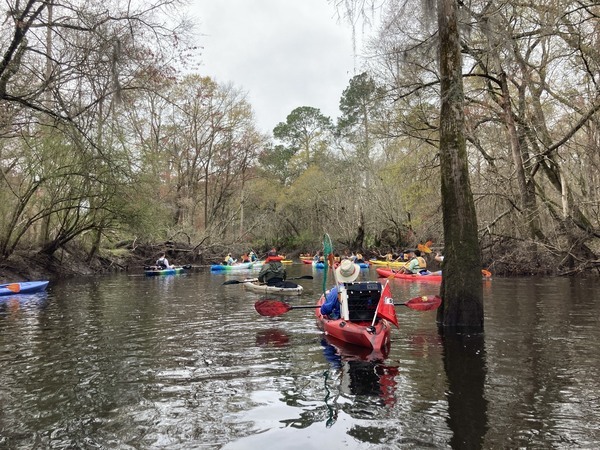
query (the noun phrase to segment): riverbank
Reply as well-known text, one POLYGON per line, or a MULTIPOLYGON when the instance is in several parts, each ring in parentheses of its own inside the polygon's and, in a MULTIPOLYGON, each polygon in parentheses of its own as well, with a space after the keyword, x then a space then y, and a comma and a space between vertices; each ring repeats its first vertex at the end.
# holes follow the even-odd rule
MULTIPOLYGON (((0 261, 0 283, 36 280, 52 280, 77 276, 89 276, 119 272, 141 272, 145 266, 152 265, 160 253, 165 251, 171 264, 205 267, 220 262, 222 257, 229 252, 238 256, 244 249, 228 249, 222 246, 216 246, 199 250, 180 243, 167 242, 153 245, 133 245, 129 243, 118 248, 109 250, 103 250, 101 254, 90 259, 87 253, 77 249, 62 249, 52 256, 45 255, 32 251, 27 252, 23 251, 13 254, 9 259, 0 261)), ((484 255, 483 267, 498 276, 558 276, 597 275, 600 268, 599 261, 589 261, 570 268, 566 267, 559 268, 559 262, 556 257, 546 252, 530 253, 514 248, 502 254, 484 255)), ((299 251, 281 251, 289 259, 298 260, 299 251)), ((431 261, 427 266, 438 268, 435 262, 431 261)), ((259 255, 267 254, 257 248, 259 255)))
POLYGON ((96 273, 100 273, 105 272, 105 269, 99 260, 88 262, 81 258, 75 256, 61 255, 61 259, 54 257, 50 257, 36 253, 26 253, 21 252, 13 254, 9 259, 0 261, 0 282, 4 283, 20 281, 41 280, 51 280, 73 276, 92 275, 96 273))
POLYGON ((75 276, 84 276, 103 275, 118 272, 142 272, 145 266, 152 265, 162 252, 166 252, 167 257, 171 264, 201 267, 220 262, 227 251, 220 246, 209 249, 203 249, 199 251, 181 243, 166 242, 159 244, 138 244, 130 243, 111 250, 104 250, 98 255, 90 259, 87 253, 75 248, 61 249, 52 256, 44 255, 34 251, 21 251, 13 253, 8 259, 0 260, 0 283, 37 280, 53 280, 75 276))

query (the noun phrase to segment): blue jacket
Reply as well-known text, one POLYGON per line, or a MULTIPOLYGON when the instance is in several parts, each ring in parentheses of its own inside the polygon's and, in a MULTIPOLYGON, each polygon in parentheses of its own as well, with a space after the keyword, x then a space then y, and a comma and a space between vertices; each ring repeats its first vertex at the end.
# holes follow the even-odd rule
POLYGON ((340 303, 338 300, 338 295, 339 289, 338 284, 330 290, 330 292, 326 295, 326 299, 320 309, 322 315, 327 315, 331 318, 336 319, 340 317, 340 303))

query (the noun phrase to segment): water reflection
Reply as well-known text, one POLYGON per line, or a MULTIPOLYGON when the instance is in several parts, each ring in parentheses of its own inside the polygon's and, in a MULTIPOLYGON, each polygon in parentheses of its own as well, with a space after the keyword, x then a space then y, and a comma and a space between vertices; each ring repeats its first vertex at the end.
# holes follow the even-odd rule
POLYGON ((289 342, 289 335, 284 331, 278 328, 269 328, 271 329, 261 330, 256 333, 256 345, 259 347, 281 347, 286 346, 289 342))
MULTIPOLYGON (((0 300, 0 448, 93 448, 246 449, 256 447, 284 449, 355 448, 359 449, 432 448, 600 448, 600 363, 596 344, 600 339, 600 284, 597 280, 511 279, 494 278, 485 294, 485 343, 482 335, 437 335, 435 313, 398 309, 400 328, 393 332, 390 352, 378 355, 323 339, 310 309, 299 309, 274 318, 257 315, 253 302, 262 297, 235 286, 222 286, 225 276, 206 273, 161 278, 120 276, 59 281, 43 296, 11 296, 0 300)), ((436 286, 418 286, 398 280, 391 285, 397 301, 435 293, 436 286)), ((322 279, 303 280, 304 295, 288 300, 300 305, 313 304, 322 289, 322 279)), ((289 276, 312 274, 312 267, 292 267, 289 276)))
POLYGON ((0 317, 8 317, 15 318, 24 313, 36 313, 44 309, 48 303, 48 293, 46 291, 30 294, 19 294, 7 296, 0 296, 0 317))
POLYGON ((444 367, 448 382, 448 415, 447 422, 453 433, 450 444, 455 449, 478 449, 483 447, 483 442, 488 428, 487 419, 487 402, 484 391, 487 370, 486 366, 483 334, 463 334, 445 330, 442 334, 444 367))
POLYGON ((331 427, 337 418, 338 412, 337 399, 339 395, 372 397, 380 400, 378 405, 392 407, 396 403, 395 390, 396 382, 395 377, 398 373, 398 366, 384 363, 390 351, 389 345, 380 351, 350 345, 334 338, 328 336, 322 338, 321 343, 323 354, 328 362, 331 369, 324 372, 324 382, 326 395, 325 402, 329 413, 326 422, 326 427, 331 427), (329 379, 334 380, 338 387, 329 388, 329 379), (332 391, 337 393, 332 395, 332 391))

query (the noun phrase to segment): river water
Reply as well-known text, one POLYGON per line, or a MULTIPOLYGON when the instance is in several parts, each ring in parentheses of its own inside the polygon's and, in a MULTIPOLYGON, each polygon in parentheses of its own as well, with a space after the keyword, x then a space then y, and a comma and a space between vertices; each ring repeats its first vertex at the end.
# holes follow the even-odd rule
MULTIPOLYGON (((0 297, 0 449, 250 449, 305 449, 344 448, 355 449, 600 448, 600 326, 600 281, 550 278, 494 279, 485 282, 485 334, 439 336, 435 323, 435 312, 419 312, 397 306, 400 329, 393 329, 391 351, 386 355, 368 355, 326 340, 316 326, 311 309, 297 309, 275 319, 259 316, 252 305, 265 296, 247 291, 240 285, 221 285, 225 280, 240 279, 252 273, 214 274, 202 269, 183 275, 152 277, 134 274, 51 282, 46 294, 0 297)), ((289 276, 314 275, 314 280, 299 280, 306 290, 301 297, 288 297, 290 304, 314 304, 322 288, 323 272, 301 265, 288 266, 289 276)), ((438 292, 439 285, 391 280, 395 302, 438 292)), ((361 279, 374 280, 376 272, 363 269, 361 279)))

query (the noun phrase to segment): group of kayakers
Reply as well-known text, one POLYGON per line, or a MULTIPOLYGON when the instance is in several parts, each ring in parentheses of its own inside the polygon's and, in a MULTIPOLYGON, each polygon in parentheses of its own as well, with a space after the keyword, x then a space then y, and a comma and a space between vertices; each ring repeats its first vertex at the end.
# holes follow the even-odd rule
MULTIPOLYGON (((408 257, 408 261, 405 266, 392 271, 398 273, 403 273, 417 275, 441 275, 441 271, 430 272, 427 268, 427 263, 426 259, 422 256, 422 252, 417 249, 415 250, 407 250, 408 257)), ((437 252, 433 259, 440 264, 443 261, 444 257, 437 252)))
MULTIPOLYGON (((355 253, 353 251, 350 255, 347 250, 341 255, 338 253, 333 254, 333 264, 339 264, 343 259, 347 259, 358 264, 365 262, 363 255, 359 252, 355 253)), ((319 251, 314 254, 313 258, 313 262, 324 262, 325 257, 323 251, 319 251)), ((299 256, 306 258, 306 254, 302 254, 299 256)), ((310 257, 309 253, 307 257, 310 257)))
MULTIPOLYGON (((397 255, 390 250, 385 254, 380 254, 377 256, 387 263, 396 263, 394 262, 406 263, 406 265, 397 270, 404 273, 428 273, 427 268, 427 263, 421 251, 417 249, 403 250, 397 255)), ((341 256, 338 252, 333 254, 333 260, 327 262, 333 262, 334 265, 338 265, 342 260, 347 259, 357 264, 364 263, 365 259, 360 252, 350 253, 346 250, 341 256)), ((323 251, 319 251, 312 256, 313 262, 324 262, 324 256, 323 251)), ((434 260, 441 263, 443 256, 436 254, 434 260)), ((305 258, 310 257, 309 254, 302 254, 301 257, 305 258)))
MULTIPOLYGON (((296 283, 286 281, 287 273, 281 261, 285 258, 279 254, 273 247, 268 253, 258 277, 259 282, 269 286, 288 287, 298 287, 296 283)), ((396 258, 391 251, 384 255, 379 256, 388 262, 399 261, 405 261, 407 265, 393 271, 403 273, 425 275, 432 274, 427 269, 427 263, 419 249, 401 252, 396 258)), ((360 268, 359 264, 364 262, 364 257, 360 252, 352 253, 345 251, 342 257, 336 252, 333 257, 334 267, 336 267, 336 275, 343 280, 351 278, 350 273, 357 278, 360 268)), ((172 267, 163 251, 156 262, 156 266, 162 269, 168 269, 172 267)), ((254 262, 258 260, 256 253, 251 250, 240 257, 242 263, 254 262)), ((236 264, 238 260, 233 258, 231 253, 227 253, 221 264, 230 266, 236 264)), ((322 250, 313 255, 313 262, 323 262, 325 257, 322 250)), ((434 260, 438 262, 443 261, 443 255, 436 254, 434 260)))
MULTIPOLYGON (((241 255, 239 259, 240 263, 248 263, 257 261, 258 257, 256 255, 254 251, 250 250, 250 252, 247 252, 241 255)), ((230 266, 236 264, 238 261, 238 259, 234 259, 231 254, 232 253, 227 253, 223 260, 221 264, 230 266)))
MULTIPOLYGON (((240 260, 241 263, 248 263, 257 261, 258 257, 257 256, 253 250, 250 250, 250 252, 247 252, 241 255, 240 260)), ((238 260, 234 260, 235 263, 238 260)))

